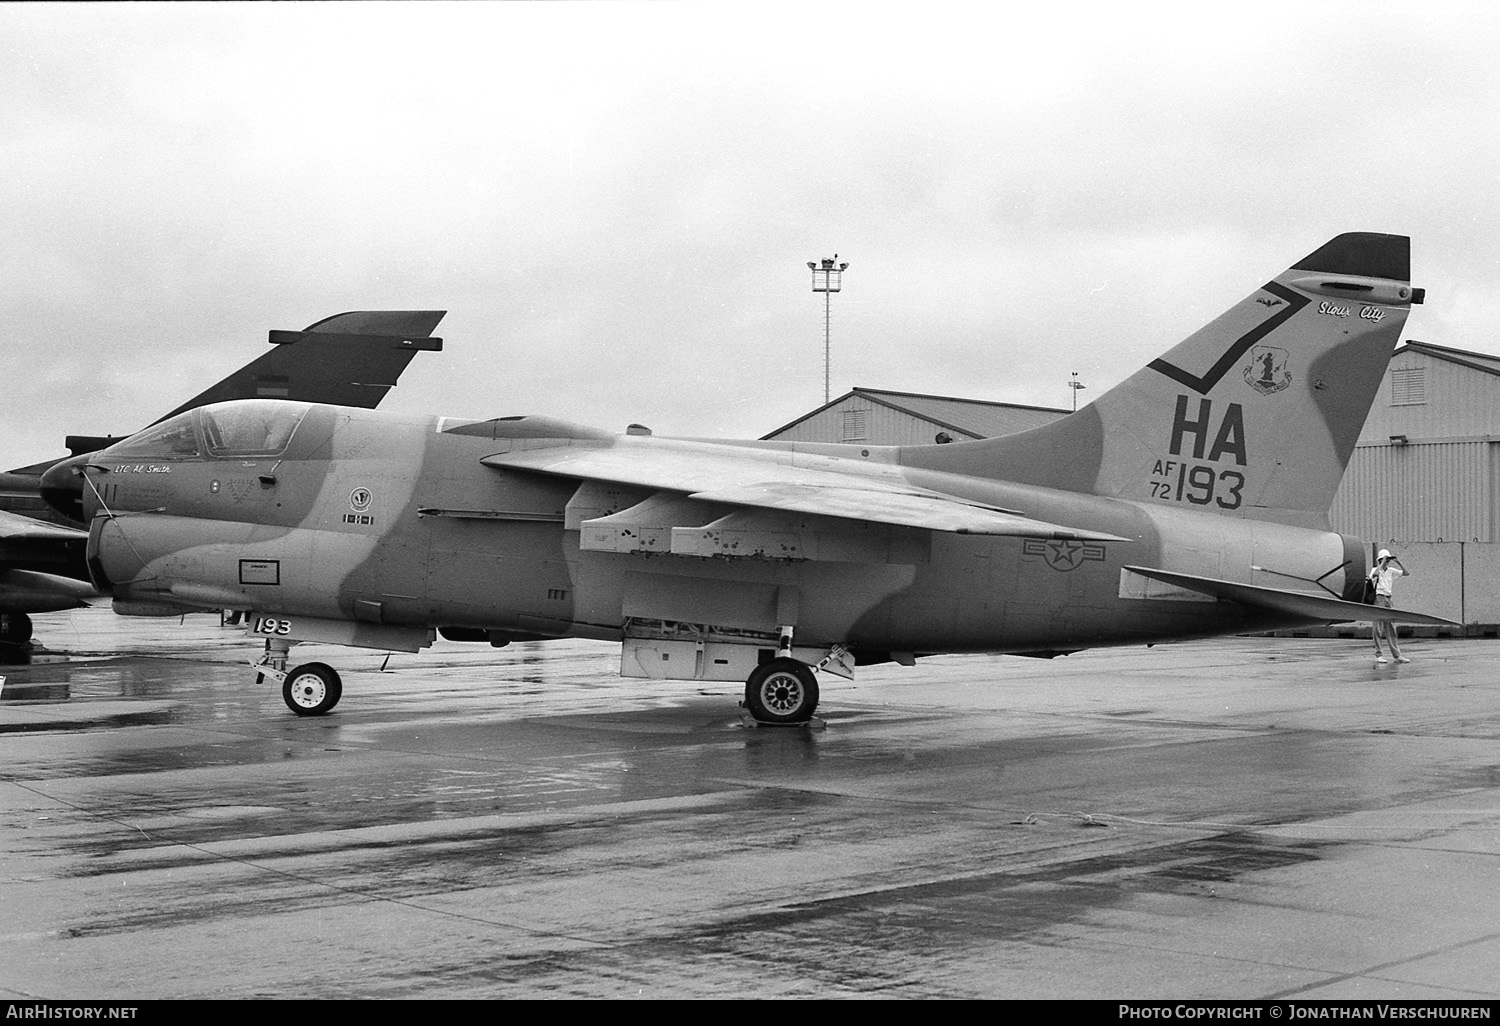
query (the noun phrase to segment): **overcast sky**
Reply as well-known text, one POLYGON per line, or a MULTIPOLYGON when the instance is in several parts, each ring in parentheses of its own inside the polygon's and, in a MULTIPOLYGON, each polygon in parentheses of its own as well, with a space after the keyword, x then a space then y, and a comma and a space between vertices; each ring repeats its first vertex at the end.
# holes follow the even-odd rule
POLYGON ((445 309, 443 354, 419 354, 385 408, 479 418, 537 412, 616 430, 640 421, 661 434, 757 437, 823 403, 823 307, 805 263, 836 254, 851 265, 832 307, 833 395, 857 385, 1066 408, 1074 370, 1093 398, 1338 232, 1381 231, 1412 235, 1414 283, 1429 290, 1405 337, 1500 353, 1500 3, 1433 2, 947 4, 807 3, 0 4, 0 232, 4 233, 0 470, 61 454, 63 434, 135 431, 266 348, 266 335, 351 309, 445 309))

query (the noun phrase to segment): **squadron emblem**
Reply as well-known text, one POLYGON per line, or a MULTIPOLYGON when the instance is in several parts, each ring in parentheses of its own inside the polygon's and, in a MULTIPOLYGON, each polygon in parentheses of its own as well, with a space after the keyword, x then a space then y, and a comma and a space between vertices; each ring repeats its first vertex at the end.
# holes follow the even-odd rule
POLYGON ((1248 385, 1264 396, 1281 391, 1291 383, 1292 376, 1287 366, 1289 352, 1279 347, 1255 345, 1250 352, 1250 358, 1244 368, 1244 378, 1248 385))

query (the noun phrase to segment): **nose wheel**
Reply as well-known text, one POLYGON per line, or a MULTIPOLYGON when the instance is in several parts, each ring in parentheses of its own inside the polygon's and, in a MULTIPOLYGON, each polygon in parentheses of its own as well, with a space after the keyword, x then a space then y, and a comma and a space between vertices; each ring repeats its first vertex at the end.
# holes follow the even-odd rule
POLYGON ((299 716, 321 716, 332 710, 342 697, 342 683, 340 675, 327 664, 316 662, 298 665, 288 672, 286 668, 292 643, 288 639, 266 638, 266 651, 261 659, 251 664, 256 673, 257 684, 268 678, 282 685, 282 695, 286 706, 299 716))
POLYGON ((287 706, 299 716, 317 716, 326 714, 339 702, 342 692, 342 683, 339 674, 330 666, 320 663, 309 663, 297 667, 287 673, 282 685, 283 698, 287 706))

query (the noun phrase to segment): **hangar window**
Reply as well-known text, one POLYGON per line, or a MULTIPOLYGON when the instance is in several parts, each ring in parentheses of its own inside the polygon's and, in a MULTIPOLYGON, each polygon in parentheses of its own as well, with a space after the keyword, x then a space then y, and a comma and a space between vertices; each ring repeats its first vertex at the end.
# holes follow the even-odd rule
POLYGON ((1415 405, 1422 405, 1426 404, 1424 367, 1402 369, 1394 368, 1391 371, 1391 406, 1415 405))
POLYGON ((842 441, 848 442, 865 440, 868 436, 866 422, 867 410, 843 410, 843 420, 842 441))

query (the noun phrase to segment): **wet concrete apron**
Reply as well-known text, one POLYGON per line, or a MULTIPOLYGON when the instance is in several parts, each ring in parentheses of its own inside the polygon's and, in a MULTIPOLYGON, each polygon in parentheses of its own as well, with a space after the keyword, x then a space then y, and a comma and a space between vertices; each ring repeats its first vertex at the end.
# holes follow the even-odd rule
POLYGON ((825 730, 747 728, 732 685, 621 681, 610 646, 564 642, 495 649, 446 643, 417 656, 299 647, 345 672, 345 699, 330 717, 298 719, 245 666, 253 647, 209 617, 150 624, 87 611, 38 618, 38 637, 71 660, 6 669, 0 725, 0 993, 14 998, 654 996, 1157 997, 1499 997, 1500 924, 1500 687, 1491 673, 1497 642, 1414 642, 1412 665, 1375 670, 1361 641, 1250 639, 1086 654, 1056 661, 950 656, 823 683, 825 730))

